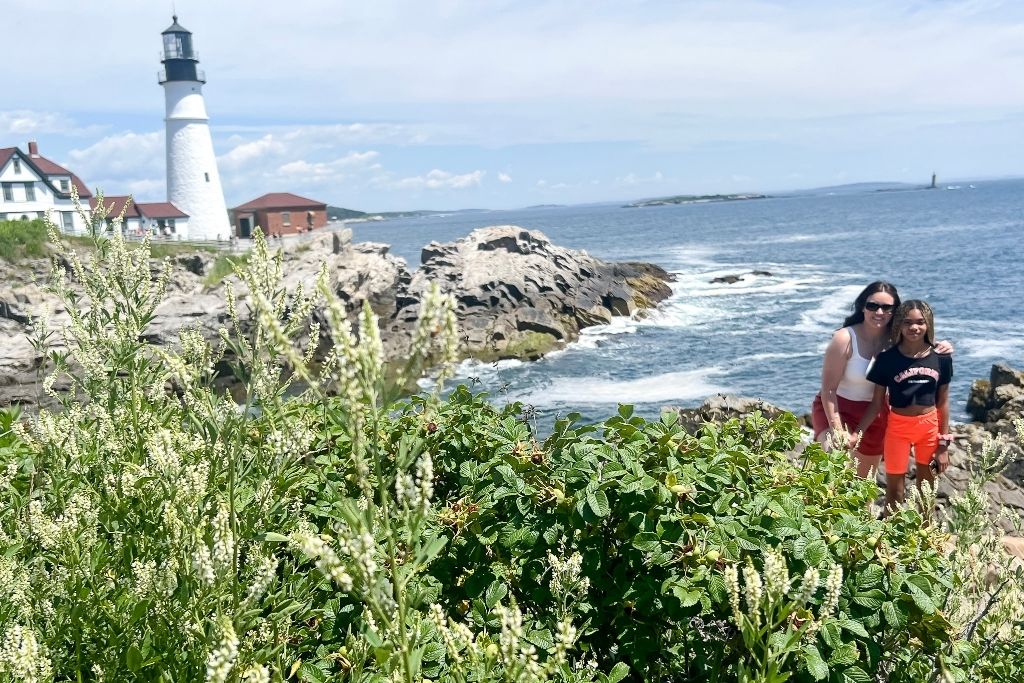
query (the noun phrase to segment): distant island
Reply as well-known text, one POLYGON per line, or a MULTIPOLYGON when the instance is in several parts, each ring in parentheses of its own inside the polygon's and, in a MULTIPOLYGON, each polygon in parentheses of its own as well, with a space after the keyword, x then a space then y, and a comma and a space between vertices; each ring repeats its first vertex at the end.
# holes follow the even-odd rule
POLYGON ((699 203, 705 203, 765 199, 769 195, 748 193, 742 194, 723 194, 701 195, 681 195, 643 200, 624 205, 623 208, 641 208, 645 207, 699 203))
POLYGON ((334 220, 341 220, 361 218, 368 218, 368 213, 341 207, 332 206, 328 205, 327 212, 329 219, 334 220))

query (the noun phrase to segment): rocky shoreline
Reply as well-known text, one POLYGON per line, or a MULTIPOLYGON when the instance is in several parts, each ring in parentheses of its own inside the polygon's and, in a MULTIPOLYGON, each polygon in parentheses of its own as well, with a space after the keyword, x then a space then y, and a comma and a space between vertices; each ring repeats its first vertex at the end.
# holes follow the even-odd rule
MULTIPOLYGON (((414 272, 383 243, 353 243, 350 229, 321 234, 311 240, 285 248, 282 255, 285 287, 313 287, 323 261, 328 268, 329 284, 353 319, 366 300, 379 317, 387 356, 400 359, 408 348, 423 294, 433 281, 456 299, 461 355, 487 361, 505 358, 534 359, 577 339, 583 328, 610 322, 614 316, 637 316, 670 296, 671 274, 650 263, 607 262, 580 251, 555 245, 541 232, 507 225, 481 228, 453 243, 431 243, 423 249, 420 267, 414 272)), ((38 400, 37 372, 41 358, 27 337, 37 311, 50 310, 53 328, 59 328, 68 317, 43 286, 49 273, 49 260, 39 259, 15 265, 0 261, 0 339, 0 405, 33 404, 38 400)), ((203 251, 175 257, 166 300, 158 309, 146 337, 155 344, 176 344, 180 328, 191 325, 212 339, 228 319, 224 283, 209 287, 203 282, 217 255, 203 251)), ((241 315, 246 315, 246 290, 238 291, 241 315)), ((320 341, 324 350, 333 343, 326 335, 320 341)))

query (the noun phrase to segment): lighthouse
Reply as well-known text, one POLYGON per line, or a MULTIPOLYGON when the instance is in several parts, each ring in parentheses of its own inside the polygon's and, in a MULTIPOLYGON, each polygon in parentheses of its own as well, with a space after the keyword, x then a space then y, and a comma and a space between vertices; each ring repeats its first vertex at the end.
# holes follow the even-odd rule
POLYGON ((171 26, 163 32, 162 68, 158 81, 164 88, 166 108, 166 164, 168 201, 189 216, 186 239, 194 240, 226 240, 232 234, 216 161, 202 89, 206 76, 198 67, 198 55, 195 51, 191 33, 179 24, 176 14, 171 26))

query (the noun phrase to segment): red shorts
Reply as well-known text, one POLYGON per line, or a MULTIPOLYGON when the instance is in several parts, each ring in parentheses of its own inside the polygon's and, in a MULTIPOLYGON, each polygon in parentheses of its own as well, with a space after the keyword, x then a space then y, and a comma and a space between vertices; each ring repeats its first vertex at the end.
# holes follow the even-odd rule
MULTIPOLYGON (((888 408, 884 407, 865 431, 857 450, 861 455, 872 456, 882 455, 886 429, 888 408)), ((839 415, 844 428, 850 431, 855 430, 870 405, 871 401, 853 401, 840 396, 836 396, 839 415)), ((815 440, 830 427, 819 394, 815 397, 812 407, 812 422, 815 440)))
POLYGON ((929 466, 938 447, 938 412, 934 410, 928 413, 917 416, 905 416, 894 413, 890 413, 884 444, 884 458, 886 474, 905 475, 908 471, 910 448, 914 447, 915 461, 919 467, 929 466))

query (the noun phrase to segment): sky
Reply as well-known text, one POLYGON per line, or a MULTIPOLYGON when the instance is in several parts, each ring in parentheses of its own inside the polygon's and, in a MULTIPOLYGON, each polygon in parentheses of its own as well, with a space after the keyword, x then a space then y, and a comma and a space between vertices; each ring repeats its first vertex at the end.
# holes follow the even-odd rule
MULTIPOLYGON (((545 0, 292 0, 275 4, 220 0, 175 0, 179 22, 191 31, 208 82, 203 89, 228 207, 270 192, 291 192, 335 205, 367 211, 514 207, 610 201, 683 194, 779 191, 865 181, 927 182, 934 170, 942 180, 1024 175, 1024 4, 1016 0, 545 0)), ((132 193, 139 202, 164 200, 164 95, 157 81, 162 31, 171 24, 172 1, 3 0, 5 53, 26 55, 4 73, 0 105, 0 148, 38 140, 41 153, 110 195, 132 193)))

